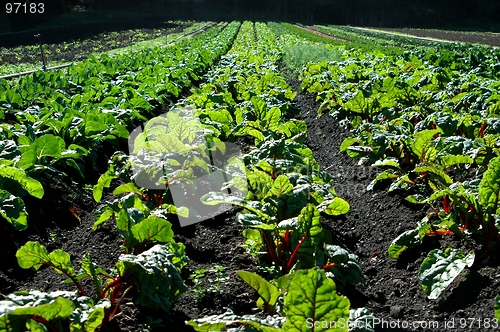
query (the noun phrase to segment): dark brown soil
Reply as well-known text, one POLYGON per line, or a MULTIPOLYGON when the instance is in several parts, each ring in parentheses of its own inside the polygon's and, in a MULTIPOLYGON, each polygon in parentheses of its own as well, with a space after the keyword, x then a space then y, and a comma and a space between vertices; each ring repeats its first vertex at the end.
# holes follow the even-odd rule
POLYGON ((406 28, 402 29, 398 28, 375 28, 378 30, 384 30, 390 32, 395 32, 407 34, 414 36, 427 38, 431 38, 443 40, 454 41, 474 44, 477 43, 500 47, 500 34, 498 33, 475 32, 455 31, 434 30, 418 29, 410 29, 406 28))
MULTIPOLYGON (((301 118, 309 125, 306 145, 312 149, 317 160, 323 167, 336 176, 335 188, 339 196, 350 203, 350 212, 341 218, 323 217, 323 225, 332 232, 335 243, 358 255, 366 280, 366 284, 353 286, 345 291, 353 308, 366 307, 386 325, 379 324, 377 331, 447 331, 443 324, 454 319, 457 328, 461 319, 475 319, 475 325, 481 324, 479 319, 493 318, 494 297, 500 293, 500 277, 496 258, 485 264, 477 266, 462 276, 436 301, 427 299, 418 280, 419 266, 430 249, 448 247, 461 248, 465 253, 471 249, 467 245, 452 238, 436 238, 406 253, 397 261, 388 258, 387 249, 391 241, 402 232, 411 228, 427 213, 422 207, 404 203, 404 193, 389 196, 385 188, 378 188, 373 192, 366 192, 366 185, 377 175, 374 168, 357 165, 355 160, 339 152, 339 146, 348 133, 342 129, 327 115, 317 118, 318 104, 309 93, 299 93, 293 105, 302 109, 301 118), (439 328, 389 328, 406 323, 418 326, 431 321, 440 323, 439 328)), ((155 322, 158 332, 168 327, 180 331, 190 331, 183 323, 191 319, 225 312, 227 306, 238 314, 255 313, 256 294, 235 274, 239 270, 246 270, 261 274, 254 259, 240 247, 244 240, 241 234, 244 228, 235 222, 236 208, 213 219, 182 228, 173 220, 176 241, 184 243, 191 262, 183 269, 182 276, 189 288, 179 299, 168 313, 135 306, 130 296, 121 307, 121 313, 109 324, 102 327, 100 331, 137 331, 140 323, 155 322), (199 269, 209 269, 222 265, 230 278, 221 284, 222 293, 207 292, 207 296, 197 299, 194 284, 188 277, 199 269)), ((121 253, 122 240, 111 221, 102 224, 96 232, 92 230, 93 214, 99 205, 93 201, 90 190, 83 190, 67 181, 52 178, 47 184, 49 188, 41 202, 34 199, 27 199, 30 216, 30 226, 25 232, 13 232, 5 222, 0 224, 0 249, 4 253, 0 273, 0 289, 2 294, 30 288, 46 291, 72 289, 72 285, 60 285, 63 277, 47 267, 35 272, 18 268, 14 252, 29 240, 38 240, 50 250, 63 249, 70 253, 74 265, 78 267, 84 253, 89 252, 96 263, 109 271, 121 253), (76 207, 80 222, 69 210, 72 206, 76 207)), ((112 147, 102 148, 96 174, 105 171, 105 162, 113 151, 112 147)), ((103 202, 114 199, 111 190, 106 190, 103 202)), ((298 92, 299 82, 290 79, 291 86, 298 92)), ((475 328, 463 330, 480 331, 475 328)), ((211 286, 208 281, 204 288, 211 286)), ((215 276, 208 273, 207 278, 215 276)))

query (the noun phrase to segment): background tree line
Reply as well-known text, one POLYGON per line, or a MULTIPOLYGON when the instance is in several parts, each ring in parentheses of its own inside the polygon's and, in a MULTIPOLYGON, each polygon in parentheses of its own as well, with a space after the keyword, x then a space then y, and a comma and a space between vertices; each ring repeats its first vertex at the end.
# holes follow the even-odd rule
MULTIPOLYGON (((165 17, 177 19, 222 19, 227 20, 238 19, 278 20, 307 23, 324 23, 346 25, 381 27, 469 27, 478 26, 488 30, 498 30, 500 26, 500 0, 338 0, 179 0, 39 0, 44 2, 46 10, 44 15, 34 15, 27 18, 33 23, 53 18, 71 10, 79 9, 102 10, 119 10, 128 9, 135 11, 158 13, 165 13, 165 17)), ((28 23, 25 17, 11 15, 8 19, 12 21, 28 23)), ((13 0, 20 2, 38 2, 34 0, 13 0)))

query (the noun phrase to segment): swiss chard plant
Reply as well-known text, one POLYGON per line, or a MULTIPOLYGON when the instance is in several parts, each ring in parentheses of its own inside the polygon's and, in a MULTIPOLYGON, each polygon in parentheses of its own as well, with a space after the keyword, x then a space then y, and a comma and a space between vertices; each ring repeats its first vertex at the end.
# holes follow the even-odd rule
POLYGON ((187 325, 192 327, 197 331, 220 331, 227 326, 229 331, 237 331, 243 329, 250 329, 256 331, 308 331, 351 331, 348 326, 358 326, 354 331, 372 331, 374 317, 365 310, 356 310, 350 309, 350 302, 346 297, 339 294, 334 281, 327 278, 325 272, 317 268, 306 270, 299 270, 292 274, 270 282, 255 274, 244 271, 238 271, 239 276, 259 293, 257 306, 266 309, 269 314, 266 318, 258 318, 252 315, 237 316, 230 310, 223 314, 206 317, 189 321, 187 325))
MULTIPOLYGON (((313 326, 316 321, 332 322, 348 322, 350 302, 347 298, 337 294, 334 281, 326 278, 324 271, 316 269, 310 270, 300 270, 294 273, 286 287, 287 291, 284 297, 284 312, 277 316, 270 316, 266 319, 259 319, 252 316, 238 316, 228 312, 223 314, 190 321, 186 324, 194 327, 196 331, 220 331, 224 326, 235 325, 245 326, 258 331, 274 331, 294 329, 300 326, 304 327, 308 318, 312 319, 313 326)), ((254 287, 259 289, 259 294, 262 294, 263 301, 267 305, 277 301, 277 296, 282 296, 281 292, 277 287, 262 279, 257 279, 254 287)), ((338 331, 347 331, 347 325, 343 328, 338 327, 338 331)), ((239 273, 246 279, 245 273, 239 273)))
POLYGON ((64 328, 69 325, 70 331, 89 332, 93 332, 102 323, 105 316, 105 311, 111 307, 109 299, 103 299, 96 302, 91 298, 84 296, 79 296, 78 292, 58 291, 47 293, 34 290, 28 291, 22 291, 7 295, 5 300, 0 301, 0 331, 41 331, 60 332, 65 330, 64 328))
MULTIPOLYGON (((17 230, 22 230, 26 229, 28 225, 27 221, 28 215, 26 211, 25 203, 21 198, 28 194, 40 199, 44 196, 44 190, 42 184, 37 180, 32 178, 23 170, 19 168, 0 164, 0 215, 8 221, 17 230)), ((9 151, 16 151, 14 142, 10 141, 2 141, 1 145, 5 148, 1 154, 4 157, 9 154, 9 151)))
MULTIPOLYGON (((98 326, 111 320, 117 312, 119 306, 128 292, 133 291, 136 295, 136 304, 162 309, 168 311, 178 295, 186 290, 180 275, 180 270, 187 262, 183 247, 172 242, 162 245, 158 244, 136 255, 128 254, 120 256, 114 272, 109 273, 94 263, 88 253, 83 256, 80 272, 76 272, 71 262, 69 254, 59 249, 49 253, 45 247, 36 242, 28 242, 15 253, 21 268, 38 270, 42 266, 49 266, 59 273, 65 275, 70 283, 74 283, 77 289, 77 293, 59 292, 46 295, 33 290, 16 293, 8 296, 8 300, 1 301, 3 311, 0 321, 5 324, 6 332, 15 326, 27 324, 35 325, 39 324, 52 331, 61 331, 60 326, 62 320, 68 319, 75 331, 92 331, 98 326), (87 278, 93 280, 95 297, 91 298, 80 282, 87 278), (24 298, 26 302, 32 304, 27 308, 20 308, 11 303, 17 298, 24 298), (64 307, 64 313, 58 313, 60 307, 64 307), (75 316, 74 311, 80 312, 75 316), (82 329, 88 325, 89 329, 82 329), (80 325, 80 330, 76 329, 80 325)), ((134 232, 137 241, 148 242, 150 237, 144 234, 150 234, 156 229, 153 225, 148 231, 140 231, 134 232)), ((157 239, 167 242, 171 237, 158 235, 157 239)), ((144 227, 150 226, 145 222, 144 227)))

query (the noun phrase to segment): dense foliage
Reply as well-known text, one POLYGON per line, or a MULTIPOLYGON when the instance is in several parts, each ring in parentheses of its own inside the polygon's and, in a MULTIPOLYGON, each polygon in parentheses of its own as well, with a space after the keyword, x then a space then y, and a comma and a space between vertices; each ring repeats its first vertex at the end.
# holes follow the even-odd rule
MULTIPOLYGON (((453 233, 476 244, 482 250, 476 260, 482 260, 496 249, 500 240, 496 215, 498 207, 494 197, 498 197, 497 182, 500 149, 497 142, 500 134, 499 119, 500 101, 498 92, 500 87, 499 54, 497 49, 469 45, 427 43, 426 47, 414 49, 399 55, 387 55, 379 51, 368 54, 353 50, 344 52, 344 61, 309 64, 301 74, 302 87, 317 95, 323 102, 318 112, 328 109, 332 117, 351 130, 351 136, 343 142, 341 149, 361 162, 384 169, 368 187, 371 191, 380 180, 392 180, 389 190, 412 190, 413 194, 406 199, 410 202, 429 205, 433 211, 412 229, 405 232, 395 239, 389 250, 389 255, 396 260, 405 249, 418 246, 425 236, 439 236, 453 233), (439 202, 443 204, 441 208, 435 205, 439 202)), ((466 266, 471 266, 474 261, 474 252, 466 256, 455 248, 444 251, 430 252, 427 260, 423 261, 420 275, 424 288, 430 298, 436 298, 466 266), (450 270, 442 270, 443 266, 449 264, 450 270)))

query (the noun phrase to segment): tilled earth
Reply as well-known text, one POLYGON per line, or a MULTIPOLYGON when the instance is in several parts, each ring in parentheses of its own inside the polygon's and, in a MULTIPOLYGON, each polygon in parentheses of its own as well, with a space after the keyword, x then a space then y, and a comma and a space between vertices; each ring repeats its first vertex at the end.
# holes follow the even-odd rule
MULTIPOLYGON (((388 195, 387 188, 377 187, 372 193, 364 190, 377 173, 374 168, 357 165, 356 161, 339 151, 339 146, 348 133, 327 115, 317 118, 318 104, 310 94, 300 92, 293 104, 302 110, 300 117, 308 124, 307 146, 311 148, 318 162, 336 177, 335 186, 338 195, 350 203, 350 211, 343 217, 323 217, 323 225, 333 233, 334 242, 359 256, 366 283, 345 289, 352 308, 367 307, 380 321, 376 331, 448 331, 444 324, 453 322, 457 328, 464 322, 475 324, 475 328, 467 328, 463 331, 479 331, 479 325, 486 318, 494 318, 494 298, 500 291, 500 275, 496 256, 486 263, 474 267, 461 276, 436 300, 427 300, 418 277, 419 268, 428 251, 434 248, 455 247, 467 252, 473 248, 451 237, 433 239, 416 248, 405 253, 396 261, 388 256, 387 249, 393 239, 403 231, 411 229, 427 212, 423 207, 404 203, 404 193, 388 195), (439 328, 421 328, 436 321, 439 328)), ((172 221, 176 241, 184 243, 190 261, 181 274, 189 289, 181 296, 168 313, 135 306, 132 293, 121 306, 121 313, 100 331, 137 331, 142 324, 149 323, 161 330, 167 326, 180 331, 190 331, 184 322, 191 319, 225 312, 229 307, 237 314, 255 314, 256 293, 235 274, 240 270, 263 274, 254 258, 247 254, 241 246, 245 240, 242 236, 243 227, 235 222, 235 215, 238 209, 234 208, 225 213, 201 223, 181 228, 176 221, 172 221), (216 266, 222 266, 229 279, 220 284, 221 292, 207 290, 205 296, 198 296, 196 290, 207 289, 214 285, 207 280, 216 276, 207 272, 204 285, 196 286, 188 277, 200 269, 209 270, 216 266)), ((12 232, 5 223, 0 223, 0 244, 3 255, 0 277, 0 289, 2 294, 30 288, 48 291, 73 289, 71 285, 60 285, 64 278, 48 267, 35 272, 18 268, 14 252, 29 240, 39 241, 49 250, 62 249, 70 253, 74 266, 79 267, 82 255, 88 251, 96 263, 109 271, 122 253, 122 241, 111 220, 103 224, 93 232, 94 213, 100 204, 93 201, 90 190, 86 190, 65 181, 52 179, 48 182, 49 188, 41 202, 36 199, 27 199, 30 216, 30 226, 25 232, 12 232), (74 205, 79 219, 69 211, 74 205)), ((106 161, 115 149, 103 146, 91 183, 95 183, 99 174, 105 171, 106 161)), ((111 188, 104 193, 103 202, 114 199, 111 188)), ((291 79, 288 83, 298 92, 299 82, 291 79)))

